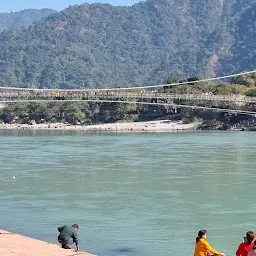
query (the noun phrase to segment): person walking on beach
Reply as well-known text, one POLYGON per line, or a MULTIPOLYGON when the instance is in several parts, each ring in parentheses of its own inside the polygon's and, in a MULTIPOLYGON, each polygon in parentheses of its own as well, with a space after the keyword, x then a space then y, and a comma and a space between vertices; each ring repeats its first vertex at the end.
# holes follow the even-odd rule
POLYGON ((76 232, 79 228, 77 224, 72 224, 74 225, 70 226, 65 225, 57 228, 60 233, 58 237, 58 241, 61 243, 62 247, 62 248, 67 249, 71 249, 70 245, 71 246, 74 242, 76 245, 76 250, 78 251, 80 250, 80 246, 78 240, 77 234, 76 232))
POLYGON ((225 254, 218 251, 212 248, 208 242, 206 240, 207 235, 207 231, 205 230, 200 230, 196 239, 195 249, 194 254, 194 256, 203 256, 212 255, 210 254, 225 256, 225 254))
POLYGON ((246 238, 244 242, 240 244, 236 252, 236 256, 247 256, 249 251, 251 251, 253 248, 254 244, 253 239, 254 241, 255 236, 254 232, 250 231, 249 230, 246 234, 246 238))

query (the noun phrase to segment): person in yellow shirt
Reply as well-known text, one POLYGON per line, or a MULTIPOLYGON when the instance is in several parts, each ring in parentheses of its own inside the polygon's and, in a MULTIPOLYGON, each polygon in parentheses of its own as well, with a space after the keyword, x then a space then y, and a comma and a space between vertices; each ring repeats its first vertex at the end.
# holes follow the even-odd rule
POLYGON ((205 230, 200 230, 196 239, 195 249, 194 254, 194 256, 201 256, 218 255, 225 256, 225 254, 218 251, 212 248, 208 242, 206 240, 207 235, 207 231, 205 230))

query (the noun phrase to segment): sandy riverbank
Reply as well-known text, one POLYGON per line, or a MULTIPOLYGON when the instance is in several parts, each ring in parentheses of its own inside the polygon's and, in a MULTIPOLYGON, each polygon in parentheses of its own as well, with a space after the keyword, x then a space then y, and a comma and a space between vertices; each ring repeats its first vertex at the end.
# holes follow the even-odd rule
POLYGON ((199 123, 184 124, 180 121, 158 120, 156 121, 138 122, 116 123, 103 124, 91 125, 72 125, 60 123, 48 124, 35 124, 31 125, 25 124, 0 124, 0 129, 5 130, 74 130, 102 132, 171 132, 189 130, 194 130, 201 124, 199 123))
POLYGON ((44 256, 79 256, 77 255, 86 256, 97 256, 84 252, 80 252, 82 251, 77 252, 73 249, 69 250, 62 249, 59 245, 49 243, 31 238, 8 232, 9 231, 0 230, 0 256, 33 256, 37 255, 44 256))

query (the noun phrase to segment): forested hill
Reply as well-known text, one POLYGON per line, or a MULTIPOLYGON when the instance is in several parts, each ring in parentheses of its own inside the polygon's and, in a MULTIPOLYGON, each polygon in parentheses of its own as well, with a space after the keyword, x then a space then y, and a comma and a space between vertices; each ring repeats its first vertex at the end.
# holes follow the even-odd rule
POLYGON ((233 34, 233 41, 232 46, 230 50, 230 55, 220 61, 221 69, 224 72, 233 73, 239 70, 256 70, 256 46, 255 42, 256 34, 256 1, 251 1, 253 2, 244 9, 242 13, 237 19, 233 34))
POLYGON ((41 20, 46 17, 52 14, 56 13, 56 11, 51 9, 43 9, 39 10, 35 9, 26 9, 18 12, 4 13, 0 13, 0 31, 3 31, 4 29, 8 29, 7 30, 16 28, 21 27, 27 27, 33 23, 33 22, 41 20))
MULTIPOLYGON (((0 85, 7 86, 43 88, 90 88, 163 83, 165 78, 170 75, 182 77, 187 77, 199 75, 212 76, 230 71, 241 72, 240 68, 247 69, 246 65, 235 66, 237 59, 246 58, 243 54, 239 56, 239 52, 247 42, 246 38, 251 36, 252 41, 255 34, 255 28, 251 27, 248 34, 243 32, 243 23, 246 18, 246 12, 253 12, 253 0, 215 0, 149 0, 127 7, 114 6, 107 4, 86 4, 73 6, 46 18, 25 29, 5 31, 0 34, 0 85), (236 43, 237 37, 241 42, 241 47, 236 43)), ((252 44, 253 49, 246 53, 248 59, 255 48, 252 44)))

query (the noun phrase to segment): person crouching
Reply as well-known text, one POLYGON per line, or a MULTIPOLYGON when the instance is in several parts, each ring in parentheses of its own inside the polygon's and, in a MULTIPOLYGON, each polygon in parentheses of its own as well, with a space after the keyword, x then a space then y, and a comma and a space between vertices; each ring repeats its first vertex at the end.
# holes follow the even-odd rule
POLYGON ((60 233, 58 237, 58 241, 61 243, 62 247, 62 248, 67 249, 71 249, 71 247, 70 247, 74 242, 76 245, 76 250, 78 251, 80 250, 80 246, 78 240, 77 234, 76 232, 79 228, 77 224, 72 224, 74 225, 70 226, 65 225, 57 228, 60 233))

